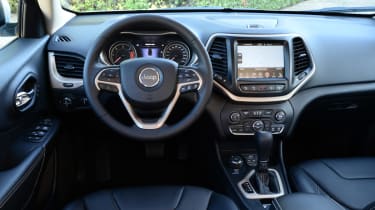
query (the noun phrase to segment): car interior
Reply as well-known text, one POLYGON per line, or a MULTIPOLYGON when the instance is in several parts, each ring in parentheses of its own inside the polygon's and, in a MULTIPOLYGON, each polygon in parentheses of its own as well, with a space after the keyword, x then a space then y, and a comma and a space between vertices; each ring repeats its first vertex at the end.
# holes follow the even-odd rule
POLYGON ((79 12, 65 8, 59 0, 18 0, 18 16, 11 16, 7 0, 0 0, 0 133, 0 210, 50 210, 54 209, 75 210, 259 210, 374 210, 375 204, 375 9, 360 13, 356 10, 286 11, 198 7, 192 8, 79 12))

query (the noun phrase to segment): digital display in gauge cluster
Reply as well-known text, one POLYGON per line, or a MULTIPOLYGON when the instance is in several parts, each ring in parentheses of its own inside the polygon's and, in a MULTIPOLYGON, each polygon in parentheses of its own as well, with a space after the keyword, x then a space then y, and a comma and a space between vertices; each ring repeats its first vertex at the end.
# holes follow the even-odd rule
POLYGON ((123 61, 128 59, 139 58, 145 58, 149 57, 156 58, 164 58, 172 60, 176 62, 180 65, 187 65, 190 61, 191 57, 191 53, 189 48, 186 43, 175 37, 165 36, 146 36, 140 36, 129 38, 124 38, 120 40, 116 41, 112 44, 110 46, 107 53, 107 59, 111 65, 119 65, 123 61))

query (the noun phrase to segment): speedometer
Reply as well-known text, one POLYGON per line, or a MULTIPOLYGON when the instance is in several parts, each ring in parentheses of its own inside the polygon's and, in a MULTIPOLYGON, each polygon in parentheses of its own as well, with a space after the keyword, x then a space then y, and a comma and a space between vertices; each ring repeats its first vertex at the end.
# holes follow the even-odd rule
POLYGON ((137 54, 134 45, 128 42, 116 42, 110 47, 109 52, 109 59, 112 65, 118 65, 123 61, 129 59, 131 59, 137 57, 137 54))
POLYGON ((163 52, 163 58, 169 59, 174 61, 178 63, 180 65, 187 65, 190 59, 190 51, 188 46, 184 43, 179 41, 169 43, 164 49, 163 52))

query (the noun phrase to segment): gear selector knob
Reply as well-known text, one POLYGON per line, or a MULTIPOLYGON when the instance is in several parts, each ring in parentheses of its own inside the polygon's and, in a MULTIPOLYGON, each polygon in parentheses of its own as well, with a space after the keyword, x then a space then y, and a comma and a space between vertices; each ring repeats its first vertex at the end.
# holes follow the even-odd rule
POLYGON ((263 171, 268 170, 268 164, 270 160, 271 151, 272 151, 273 140, 273 136, 271 132, 263 131, 258 131, 255 133, 255 137, 258 155, 258 170, 259 170, 263 171))

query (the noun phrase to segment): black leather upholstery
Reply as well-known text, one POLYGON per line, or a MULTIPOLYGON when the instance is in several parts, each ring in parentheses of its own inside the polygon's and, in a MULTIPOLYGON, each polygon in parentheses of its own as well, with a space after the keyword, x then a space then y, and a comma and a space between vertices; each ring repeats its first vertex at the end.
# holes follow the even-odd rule
POLYGON ((145 187, 109 190, 97 192, 86 196, 79 200, 75 201, 64 208, 66 210, 238 210, 238 209, 232 200, 225 196, 216 193, 206 189, 188 186, 165 186, 161 187, 145 187))
POLYGON ((342 159, 325 159, 306 162, 294 168, 291 172, 291 179, 295 188, 301 192, 322 194, 330 197, 345 207, 351 209, 370 209, 375 206, 375 158, 344 158, 342 159))
POLYGON ((292 193, 294 194, 289 194, 280 198, 275 199, 273 202, 275 209, 280 210, 345 210, 344 208, 331 199, 324 196, 315 194, 299 193, 292 193))

